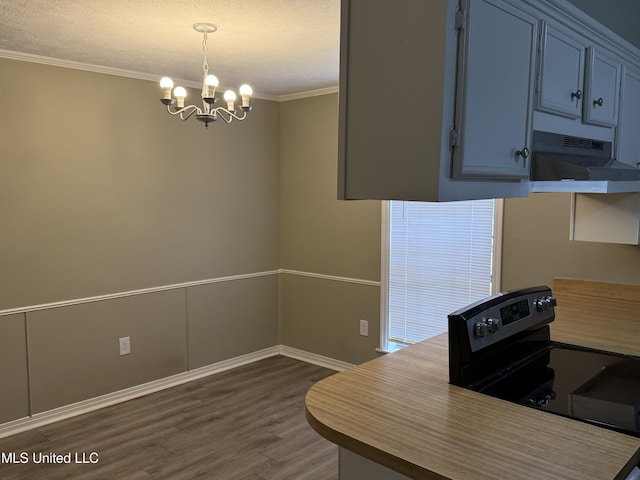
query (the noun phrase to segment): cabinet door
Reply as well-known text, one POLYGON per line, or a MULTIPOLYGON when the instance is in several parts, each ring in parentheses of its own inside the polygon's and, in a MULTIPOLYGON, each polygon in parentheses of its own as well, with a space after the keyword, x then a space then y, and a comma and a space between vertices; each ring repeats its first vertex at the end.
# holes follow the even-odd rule
POLYGON ((579 41, 568 36, 550 26, 546 22, 542 22, 540 53, 540 63, 538 75, 537 106, 538 110, 556 114, 576 119, 581 117, 582 111, 583 86, 585 62, 585 52, 586 46, 579 41))
POLYGON ((537 31, 537 19, 499 0, 462 0, 461 7, 466 18, 459 37, 458 81, 455 122, 458 138, 453 150, 453 172, 456 177, 525 178, 529 176, 531 126, 532 122, 534 66, 537 31))
POLYGON ((623 68, 620 113, 620 118, 616 140, 618 147, 617 159, 627 164, 637 168, 640 164, 640 71, 632 70, 628 68, 623 68))
POLYGON ((583 122, 605 126, 616 126, 618 122, 619 92, 621 75, 621 63, 592 47, 588 47, 587 52, 585 87, 585 97, 583 103, 583 122))

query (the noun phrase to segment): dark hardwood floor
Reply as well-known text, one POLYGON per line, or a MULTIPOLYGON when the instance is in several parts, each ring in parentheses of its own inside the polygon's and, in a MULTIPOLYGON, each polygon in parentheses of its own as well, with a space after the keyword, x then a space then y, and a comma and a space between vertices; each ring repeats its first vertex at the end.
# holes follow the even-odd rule
POLYGON ((308 426, 304 414, 304 395, 313 383, 334 373, 327 369, 284 357, 273 357, 110 407, 5 438, 0 440, 0 480, 114 479, 123 480, 169 479, 174 480, 201 479, 230 480, 338 480, 338 448, 318 435, 308 426), (52 453, 60 455, 71 454, 71 463, 34 463, 52 457, 52 453), (15 461, 26 458, 28 463, 7 463, 12 452, 16 454, 15 461))

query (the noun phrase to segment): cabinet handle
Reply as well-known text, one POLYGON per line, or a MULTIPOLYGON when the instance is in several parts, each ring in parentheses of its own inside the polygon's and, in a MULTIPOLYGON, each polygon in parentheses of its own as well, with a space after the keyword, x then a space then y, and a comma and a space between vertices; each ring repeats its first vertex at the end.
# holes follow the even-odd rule
POLYGON ((529 156, 529 149, 526 147, 525 147, 521 150, 517 150, 515 153, 516 157, 521 156, 522 156, 522 158, 526 160, 529 156))
POLYGON ((595 107, 596 106, 603 106, 603 104, 604 102, 602 97, 601 97, 596 100, 593 101, 595 107))
POLYGON ((572 99, 576 98, 577 100, 581 100, 582 98, 582 89, 581 91, 580 89, 575 92, 573 92, 571 93, 571 97, 572 99))

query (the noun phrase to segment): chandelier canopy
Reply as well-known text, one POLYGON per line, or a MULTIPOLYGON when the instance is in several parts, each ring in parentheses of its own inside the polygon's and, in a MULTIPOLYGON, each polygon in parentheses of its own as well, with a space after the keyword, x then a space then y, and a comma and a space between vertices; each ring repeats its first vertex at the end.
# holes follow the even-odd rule
POLYGON ((178 116, 182 120, 186 120, 195 114, 197 119, 204 122, 206 129, 209 123, 221 119, 226 123, 230 123, 234 119, 241 121, 246 118, 247 112, 251 111, 250 98, 253 93, 252 88, 247 84, 240 86, 239 93, 241 97, 240 114, 236 108, 237 94, 232 90, 226 90, 223 97, 226 102, 226 107, 214 107, 218 100, 215 96, 215 91, 219 84, 218 78, 209 72, 207 57, 207 41, 208 35, 217 31, 217 26, 209 23, 195 23, 192 28, 203 35, 202 47, 203 53, 203 65, 202 108, 195 105, 185 106, 186 88, 179 86, 174 86, 174 82, 168 77, 163 77, 160 81, 163 97, 161 101, 166 107, 169 114, 178 116))

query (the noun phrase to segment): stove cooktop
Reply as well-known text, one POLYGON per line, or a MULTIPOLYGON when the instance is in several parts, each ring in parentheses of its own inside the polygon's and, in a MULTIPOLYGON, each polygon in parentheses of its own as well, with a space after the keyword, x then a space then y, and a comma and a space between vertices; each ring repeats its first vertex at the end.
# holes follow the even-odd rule
POLYGON ((561 344, 553 344, 529 362, 488 384, 478 388, 479 392, 509 401, 594 424, 635 436, 640 438, 640 359, 632 357, 561 344))

